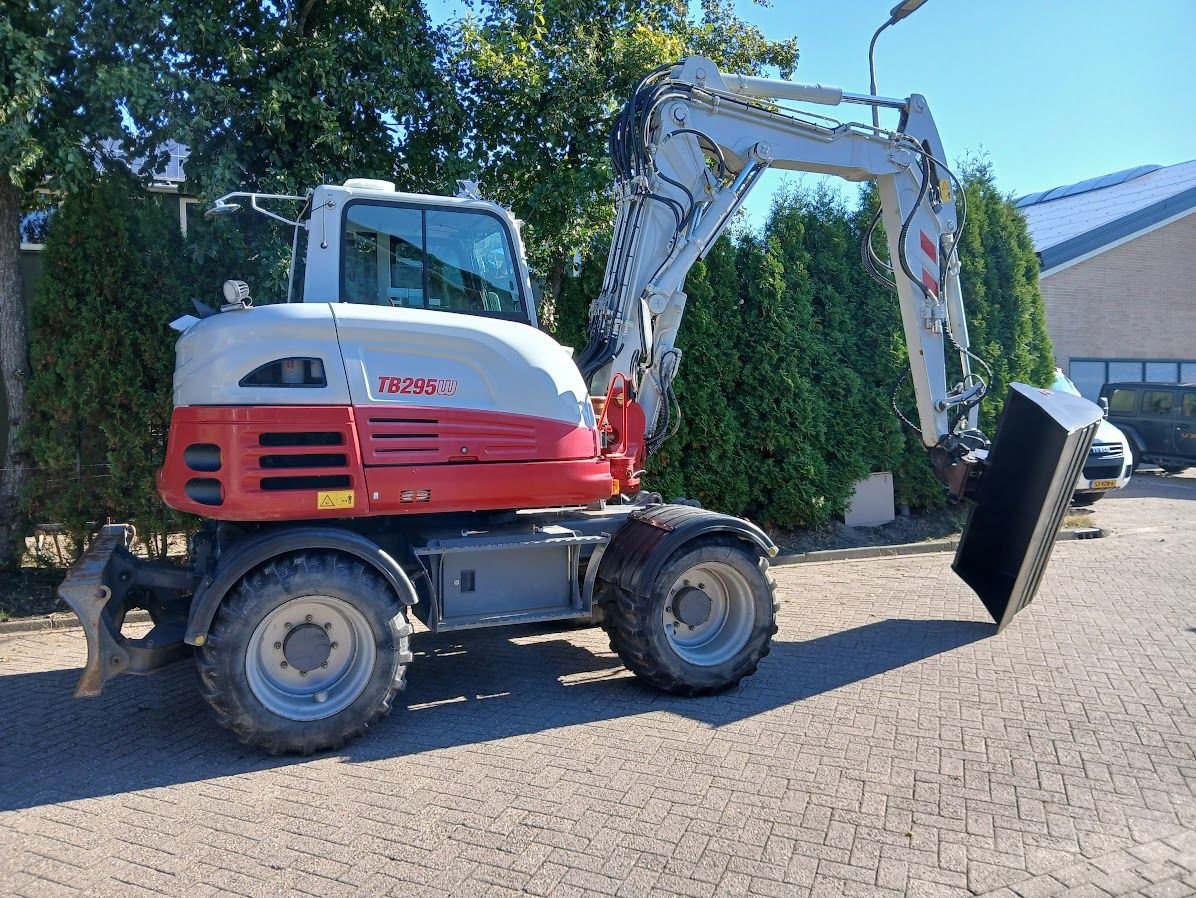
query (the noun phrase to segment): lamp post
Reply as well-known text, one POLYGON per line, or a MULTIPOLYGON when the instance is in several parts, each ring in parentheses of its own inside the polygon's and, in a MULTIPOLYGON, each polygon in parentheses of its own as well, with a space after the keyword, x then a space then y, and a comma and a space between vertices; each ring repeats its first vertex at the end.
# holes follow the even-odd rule
MULTIPOLYGON (((903 0, 891 9, 889 19, 878 28, 872 37, 868 52, 870 75, 870 92, 874 97, 877 92, 874 59, 874 49, 879 35, 888 27, 908 17, 924 4, 927 0, 903 0)), ((874 105, 872 109, 872 123, 874 128, 879 127, 878 108, 874 105)))

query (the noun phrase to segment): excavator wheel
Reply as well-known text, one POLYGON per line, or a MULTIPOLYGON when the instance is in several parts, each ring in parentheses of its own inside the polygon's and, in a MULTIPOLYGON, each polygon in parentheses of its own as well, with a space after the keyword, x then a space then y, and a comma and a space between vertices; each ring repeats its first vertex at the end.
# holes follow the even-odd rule
POLYGON ((768 561, 757 549, 732 536, 720 535, 699 538, 678 550, 662 568, 647 597, 636 596, 611 583, 601 583, 602 624, 610 638, 611 646, 631 672, 662 690, 685 696, 708 695, 729 689, 754 672, 760 660, 769 653, 772 636, 777 632, 776 583, 768 571, 768 561))
POLYGON ((332 551, 308 551, 277 557, 243 577, 222 603, 203 646, 196 653, 201 690, 220 724, 232 731, 240 741, 274 754, 306 754, 338 747, 364 732, 371 723, 389 712, 394 695, 404 686, 406 666, 411 660, 409 640, 412 629, 388 584, 374 569, 361 561, 332 551))

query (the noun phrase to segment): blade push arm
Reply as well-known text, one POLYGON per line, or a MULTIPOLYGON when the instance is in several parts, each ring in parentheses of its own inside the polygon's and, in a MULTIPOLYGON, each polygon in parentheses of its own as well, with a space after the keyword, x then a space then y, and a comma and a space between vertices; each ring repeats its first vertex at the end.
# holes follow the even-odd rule
POLYGON ((924 98, 916 94, 902 101, 846 94, 837 88, 724 74, 709 59, 691 57, 645 78, 619 117, 610 143, 616 175, 617 218, 604 284, 590 311, 590 339, 578 362, 594 393, 602 393, 616 373, 631 378, 646 416, 649 452, 667 436, 672 422, 671 385, 682 355, 674 345, 685 307, 684 280, 693 263, 706 254, 767 168, 837 175, 851 181, 876 180, 908 350, 922 438, 927 447, 940 447, 975 427, 976 404, 987 388, 971 371, 956 249, 961 224, 941 142, 924 98), (845 101, 899 108, 902 120, 894 132, 765 104, 759 98, 786 99, 834 105, 845 101), (947 385, 947 351, 958 352, 962 380, 947 385))

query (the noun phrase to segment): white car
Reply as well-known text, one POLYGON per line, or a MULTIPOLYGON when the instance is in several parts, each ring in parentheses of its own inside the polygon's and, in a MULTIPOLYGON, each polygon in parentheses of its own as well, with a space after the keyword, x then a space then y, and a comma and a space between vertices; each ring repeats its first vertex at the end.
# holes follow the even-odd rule
MULTIPOLYGON (((1074 504, 1085 505, 1100 499, 1109 491, 1122 488, 1129 483, 1133 467, 1133 457, 1131 447, 1124 433, 1106 419, 1101 421, 1088 456, 1077 482, 1073 500, 1074 504)), ((1061 370, 1057 369, 1050 389, 1080 397, 1080 392, 1061 370)))

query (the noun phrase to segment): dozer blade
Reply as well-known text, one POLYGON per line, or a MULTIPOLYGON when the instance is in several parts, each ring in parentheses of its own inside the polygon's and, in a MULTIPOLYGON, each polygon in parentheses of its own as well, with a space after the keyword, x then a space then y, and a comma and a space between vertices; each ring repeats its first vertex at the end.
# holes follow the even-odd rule
POLYGON ((1054 545, 1055 538, 1074 491, 1076 482, 1102 417, 1101 408, 1084 398, 1016 383, 1011 386, 968 518, 952 565, 956 573, 975 590, 1001 631, 1035 596, 1054 545))

